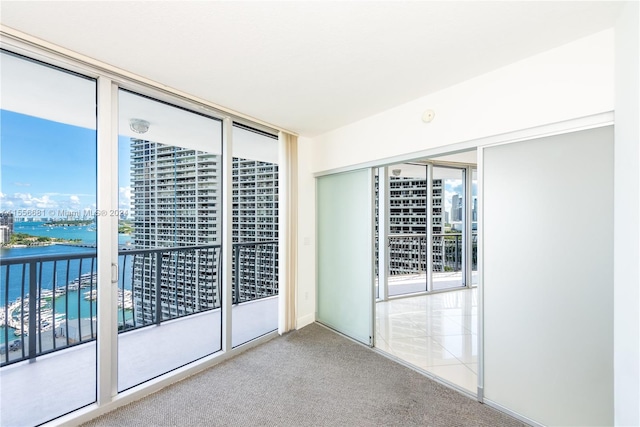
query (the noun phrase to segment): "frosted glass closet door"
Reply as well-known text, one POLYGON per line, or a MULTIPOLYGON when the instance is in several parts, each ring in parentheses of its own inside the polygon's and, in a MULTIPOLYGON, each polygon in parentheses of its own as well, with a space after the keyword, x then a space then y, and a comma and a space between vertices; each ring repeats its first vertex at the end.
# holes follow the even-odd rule
POLYGON ((373 188, 373 174, 371 169, 362 170, 320 177, 317 181, 317 210, 318 278, 317 320, 322 323, 342 333, 368 345, 372 343, 373 319, 373 278, 374 242, 373 225, 374 211, 373 188))
POLYGON ((613 425, 613 128, 605 127, 590 130, 485 148, 483 154, 483 224, 484 362, 484 397, 488 400, 543 425, 613 425))

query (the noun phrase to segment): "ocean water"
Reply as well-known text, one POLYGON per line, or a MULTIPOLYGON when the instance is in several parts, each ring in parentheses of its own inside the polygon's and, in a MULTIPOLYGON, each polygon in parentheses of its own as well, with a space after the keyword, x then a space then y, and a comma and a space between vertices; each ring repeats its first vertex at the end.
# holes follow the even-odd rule
MULTIPOLYGON (((55 283, 56 289, 66 289, 66 285, 77 279, 82 275, 97 271, 97 261, 93 258, 88 258, 81 261, 77 259, 68 261, 44 262, 38 264, 37 279, 42 290, 52 289, 55 283)), ((0 271, 0 310, 4 311, 6 306, 29 293, 29 272, 28 266, 23 270, 23 264, 8 266, 1 266, 0 271)), ((97 313, 96 302, 85 299, 85 293, 91 290, 88 286, 77 291, 68 290, 65 294, 47 302, 48 308, 52 309, 55 303, 55 313, 64 314, 67 319, 88 318, 97 313)), ((36 236, 45 236, 66 239, 80 239, 83 244, 96 244, 96 231, 86 226, 78 227, 46 227, 44 223, 29 222, 14 224, 14 232, 25 233, 36 236)), ((0 249, 0 258, 7 259, 20 257, 47 256, 66 254, 71 256, 79 254, 95 254, 96 248, 79 247, 61 244, 57 244, 48 246, 0 249)), ((122 264, 123 260, 121 256, 120 263, 120 272, 124 272, 124 284, 126 290, 131 288, 131 271, 130 260, 126 270, 122 264)), ((119 244, 125 244, 130 240, 130 236, 119 235, 119 244)), ((7 328, 8 340, 16 339, 12 328, 7 328)), ((0 343, 5 341, 5 327, 0 327, 0 343)), ((128 310, 125 314, 126 319, 132 317, 128 310)), ((123 313, 119 312, 117 316, 121 317, 123 313)), ((95 282, 92 289, 96 289, 95 282)))
MULTIPOLYGON (((25 233, 30 235, 65 239, 69 240, 74 239, 79 239, 86 244, 95 244, 97 240, 97 233, 95 229, 95 223, 87 226, 53 227, 44 225, 44 222, 16 222, 14 225, 14 233, 25 233)), ((125 244, 131 240, 131 236, 119 234, 119 244, 125 244)))

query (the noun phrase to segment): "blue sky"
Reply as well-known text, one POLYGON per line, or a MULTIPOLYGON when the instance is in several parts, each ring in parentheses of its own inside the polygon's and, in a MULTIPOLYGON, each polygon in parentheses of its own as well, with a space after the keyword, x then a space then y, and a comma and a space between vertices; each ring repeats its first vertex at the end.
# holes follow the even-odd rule
MULTIPOLYGON (((462 196, 463 192, 463 187, 462 180, 452 179, 446 179, 444 183, 444 205, 445 211, 451 213, 452 203, 452 199, 455 194, 462 196)), ((473 180, 472 185, 472 199, 477 198, 477 182, 473 180)))
MULTIPOLYGON (((96 210, 96 134, 94 130, 72 126, 0 109, 0 209, 4 211, 31 210, 44 211, 43 216, 56 216, 48 213, 66 210, 73 211, 96 210)), ((120 168, 120 193, 126 195, 129 184, 128 138, 121 138, 120 162, 126 166, 120 168)), ((124 206, 128 207, 128 199, 122 199, 124 206)))

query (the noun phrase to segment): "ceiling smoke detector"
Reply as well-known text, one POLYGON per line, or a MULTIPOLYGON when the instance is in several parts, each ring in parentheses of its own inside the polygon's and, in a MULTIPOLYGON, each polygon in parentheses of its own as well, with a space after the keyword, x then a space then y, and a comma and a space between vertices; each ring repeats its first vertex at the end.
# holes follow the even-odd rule
POLYGON ((150 124, 149 122, 141 119, 135 119, 135 118, 130 120, 130 129, 135 132, 139 134, 142 134, 147 132, 149 128, 150 124))

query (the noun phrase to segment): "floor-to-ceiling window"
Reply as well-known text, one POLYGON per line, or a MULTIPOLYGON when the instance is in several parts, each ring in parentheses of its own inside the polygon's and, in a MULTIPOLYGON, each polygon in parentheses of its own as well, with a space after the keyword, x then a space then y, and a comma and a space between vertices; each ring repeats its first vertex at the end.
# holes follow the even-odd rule
POLYGON ((99 285, 96 279, 97 264, 96 253, 96 81, 3 51, 1 55, 1 120, 0 257, 0 384, 0 408, 2 425, 36 425, 96 401, 96 358, 97 314, 95 296, 99 285))
POLYGON ((471 271, 471 285, 478 285, 478 232, 477 228, 478 220, 478 187, 477 169, 473 168, 471 170, 471 201, 470 199, 471 207, 466 211, 470 212, 470 235, 469 239, 470 243, 471 271))
POLYGON ((387 207, 387 224, 381 224, 380 227, 387 227, 388 233, 387 239, 388 253, 388 295, 393 296, 427 290, 427 274, 428 270, 427 255, 427 204, 428 196, 427 165, 404 163, 387 167, 388 176, 386 184, 388 188, 387 207))
POLYGON ((221 180, 222 122, 120 89, 119 94, 119 229, 128 234, 119 251, 120 277, 119 283, 118 390, 124 390, 221 349, 221 298, 223 289, 220 270, 222 213, 221 180))
POLYGON ((466 169, 450 167, 434 166, 433 171, 431 204, 432 203, 431 237, 432 257, 432 285, 431 290, 443 290, 464 286, 464 277, 466 230, 465 173, 466 169))
POLYGON ((235 124, 233 128, 233 164, 232 239, 233 243, 232 308, 232 345, 235 347, 266 333, 276 330, 278 326, 278 245, 278 144, 277 137, 246 126, 235 124))
POLYGON ((69 62, 72 73, 3 51, 0 216, 1 259, 0 284, 0 380, 2 384, 0 425, 36 425, 62 416, 86 405, 109 403, 119 392, 144 393, 148 381, 200 359, 215 362, 216 356, 278 329, 278 169, 279 145, 275 130, 246 121, 234 124, 229 116, 144 87, 118 79, 114 80, 83 64, 69 62), (232 153, 233 161, 223 171, 224 153, 232 153), (223 271, 224 259, 232 260, 228 271, 223 271))
POLYGON ((468 393, 475 393, 477 385, 477 289, 466 289, 476 283, 477 271, 477 175, 474 168, 475 152, 435 160, 395 164, 381 169, 378 192, 378 230, 386 245, 378 245, 379 272, 385 273, 384 268, 388 268, 388 277, 380 275, 376 308, 376 347, 440 378, 468 393))
POLYGON ((378 230, 384 230, 386 249, 378 245, 376 252, 380 260, 381 249, 387 250, 386 266, 387 270, 386 282, 387 296, 395 296, 419 292, 447 290, 467 285, 477 267, 475 263, 466 266, 467 257, 471 254, 466 248, 476 244, 474 224, 475 208, 470 215, 467 211, 468 203, 466 198, 469 191, 466 179, 468 168, 461 166, 442 166, 425 162, 412 162, 387 166, 377 194, 377 201, 384 200, 377 208, 378 230))

